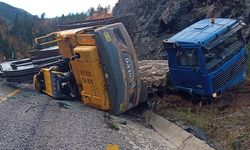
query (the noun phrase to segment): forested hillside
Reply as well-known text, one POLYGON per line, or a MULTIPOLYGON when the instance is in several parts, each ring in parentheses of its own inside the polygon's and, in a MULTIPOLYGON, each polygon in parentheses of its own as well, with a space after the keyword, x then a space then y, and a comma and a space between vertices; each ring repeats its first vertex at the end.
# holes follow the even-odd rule
POLYGON ((11 6, 0 1, 0 62, 4 59, 20 58, 27 57, 27 52, 33 48, 34 44, 34 38, 57 30, 57 25, 62 24, 66 24, 70 22, 74 22, 81 21, 88 19, 95 19, 100 18, 107 17, 111 16, 110 11, 110 6, 104 7, 99 5, 96 9, 92 8, 91 7, 88 11, 84 11, 80 13, 71 13, 67 15, 62 15, 58 17, 52 18, 46 18, 46 14, 44 13, 39 16, 29 14, 29 13, 24 10, 11 6))
POLYGON ((8 59, 9 58, 15 57, 17 56, 22 58, 27 53, 23 50, 27 49, 30 49, 31 47, 31 45, 26 43, 21 40, 20 40, 14 36, 11 35, 7 25, 6 22, 1 19, 0 20, 0 61, 4 60, 4 58, 8 59))

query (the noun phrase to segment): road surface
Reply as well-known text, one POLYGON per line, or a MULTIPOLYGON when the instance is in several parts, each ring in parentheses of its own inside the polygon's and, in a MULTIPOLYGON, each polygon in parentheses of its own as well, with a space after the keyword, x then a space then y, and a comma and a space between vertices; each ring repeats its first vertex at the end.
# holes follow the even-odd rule
POLYGON ((113 117, 115 124, 121 129, 117 130, 109 128, 105 120, 105 113, 85 106, 80 101, 61 101, 55 100, 45 95, 36 93, 32 88, 32 86, 18 86, 22 90, 16 95, 9 95, 9 98, 5 99, 3 98, 15 89, 15 86, 11 86, 0 81, 0 149, 34 150, 35 149, 61 149, 69 149, 104 150, 107 144, 118 144, 120 149, 123 150, 127 149, 130 150, 161 150, 176 149, 173 145, 153 130, 145 127, 141 122, 134 121, 135 119, 125 115, 121 117, 113 117), (125 125, 119 123, 124 121, 128 123, 125 125))

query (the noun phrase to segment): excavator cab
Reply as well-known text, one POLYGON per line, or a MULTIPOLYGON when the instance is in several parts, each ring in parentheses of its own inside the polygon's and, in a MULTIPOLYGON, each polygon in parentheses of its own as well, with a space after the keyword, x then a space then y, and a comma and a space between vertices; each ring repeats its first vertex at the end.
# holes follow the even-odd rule
MULTIPOLYGON (((122 23, 111 24, 111 25, 87 27, 56 32, 43 37, 37 38, 36 41, 39 45, 44 45, 56 42, 59 47, 61 55, 65 60, 69 60, 69 69, 65 72, 70 72, 72 76, 69 80, 75 80, 69 82, 68 78, 64 84, 75 84, 77 91, 85 105, 93 107, 101 110, 105 110, 109 111, 113 114, 117 115, 139 104, 140 98, 141 84, 139 74, 139 68, 137 63, 137 59, 133 45, 129 36, 125 28, 122 23), (54 40, 46 42, 43 40, 51 36, 56 37, 54 40)), ((43 68, 41 73, 36 75, 34 78, 34 83, 38 83, 37 87, 51 87, 49 88, 43 88, 41 91, 53 97, 57 98, 66 93, 53 87, 58 87, 58 82, 63 81, 57 77, 62 75, 63 72, 52 70, 54 69, 43 68), (56 89, 53 95, 50 89, 56 89), (40 80, 36 77, 43 75, 43 77, 38 77, 44 80, 40 80)))

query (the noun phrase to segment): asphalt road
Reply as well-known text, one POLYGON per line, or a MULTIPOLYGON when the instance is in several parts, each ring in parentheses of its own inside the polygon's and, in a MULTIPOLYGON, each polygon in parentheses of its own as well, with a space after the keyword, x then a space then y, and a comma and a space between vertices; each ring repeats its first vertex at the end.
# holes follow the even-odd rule
MULTIPOLYGON (((4 101, 0 101, 0 149, 15 149, 19 150, 52 149, 68 150, 69 149, 104 150, 107 144, 118 144, 121 150, 127 149, 130 150, 162 150, 175 149, 172 144, 159 135, 158 133, 151 129, 147 128, 140 122, 135 121, 135 119, 125 115, 121 117, 114 117, 115 123, 120 129, 116 130, 109 128, 105 121, 104 112, 100 111, 84 106, 81 102, 61 101, 55 100, 45 95, 36 93, 34 91, 31 87, 24 87, 22 91, 15 96, 11 97, 4 101), (118 122, 126 121, 128 125, 123 125, 118 122)), ((0 82, 0 93, 2 97, 15 88, 0 82)))
POLYGON ((0 99, 6 96, 7 94, 16 89, 15 85, 6 83, 7 82, 2 82, 0 78, 0 99))

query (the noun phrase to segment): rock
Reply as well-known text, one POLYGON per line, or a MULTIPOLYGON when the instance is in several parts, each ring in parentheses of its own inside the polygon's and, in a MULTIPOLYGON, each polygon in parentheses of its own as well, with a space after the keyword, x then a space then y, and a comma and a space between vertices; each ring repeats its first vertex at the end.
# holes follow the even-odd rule
MULTIPOLYGON (((137 51, 137 55, 138 55, 140 59, 157 59, 161 58, 160 52, 163 50, 162 41, 163 39, 167 38, 188 26, 202 19, 207 18, 217 17, 224 18, 234 18, 243 20, 246 24, 250 24, 250 0, 226 0, 222 1, 216 0, 119 0, 113 10, 113 15, 118 16, 126 14, 133 14, 136 16, 131 20, 126 21, 133 23, 133 31, 130 35, 137 51)), ((243 32, 244 36, 249 43, 250 41, 250 26, 247 26, 243 32)))

